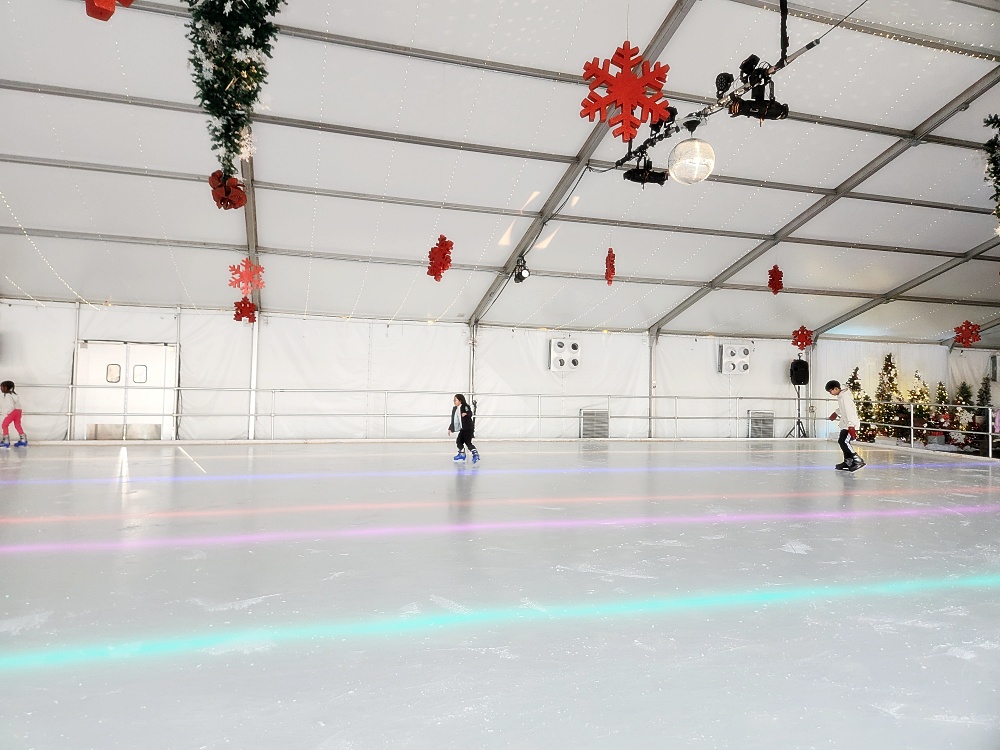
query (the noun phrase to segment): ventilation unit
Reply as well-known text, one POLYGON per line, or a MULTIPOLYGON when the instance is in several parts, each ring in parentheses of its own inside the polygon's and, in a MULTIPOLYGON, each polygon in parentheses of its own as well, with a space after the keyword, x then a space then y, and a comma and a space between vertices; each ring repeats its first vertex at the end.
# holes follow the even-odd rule
POLYGON ((579 342, 567 339, 554 339, 550 340, 550 348, 549 369, 553 371, 567 371, 579 369, 580 364, 580 346, 579 342))
POLYGON ((758 411, 748 410, 749 432, 749 438, 774 438, 774 411, 758 411))
POLYGON ((594 439, 602 438, 606 439, 610 437, 609 416, 609 410, 590 410, 584 409, 580 411, 580 437, 585 439, 589 438, 594 439))
POLYGON ((719 372, 728 375, 749 373, 750 367, 751 344, 744 342, 727 342, 720 345, 719 350, 719 372))
POLYGON ((989 377, 992 382, 998 382, 998 355, 995 354, 990 356, 989 361, 989 377))

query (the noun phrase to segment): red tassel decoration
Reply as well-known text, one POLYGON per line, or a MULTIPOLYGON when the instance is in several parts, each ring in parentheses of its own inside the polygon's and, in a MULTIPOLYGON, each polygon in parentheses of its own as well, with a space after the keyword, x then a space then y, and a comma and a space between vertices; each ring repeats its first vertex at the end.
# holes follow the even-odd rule
POLYGON ((768 272, 768 286, 774 295, 777 295, 783 288, 783 274, 777 265, 774 265, 768 272))
POLYGON ((606 259, 606 269, 605 278, 609 286, 611 286, 616 273, 615 268, 615 255, 613 249, 609 247, 606 259))

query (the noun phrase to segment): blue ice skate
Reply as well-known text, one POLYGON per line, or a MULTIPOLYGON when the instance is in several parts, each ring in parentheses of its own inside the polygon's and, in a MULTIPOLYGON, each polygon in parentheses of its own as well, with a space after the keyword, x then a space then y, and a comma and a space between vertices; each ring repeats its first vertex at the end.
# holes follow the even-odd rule
POLYGON ((453 459, 455 461, 465 461, 466 459, 466 454, 461 451, 455 455, 453 459))
POLYGON ((477 450, 473 450, 472 453, 472 461, 475 465, 480 459, 480 457, 477 450))
POLYGON ((26 436, 21 436, 18 442, 14 443, 14 447, 28 447, 28 442, 26 436))

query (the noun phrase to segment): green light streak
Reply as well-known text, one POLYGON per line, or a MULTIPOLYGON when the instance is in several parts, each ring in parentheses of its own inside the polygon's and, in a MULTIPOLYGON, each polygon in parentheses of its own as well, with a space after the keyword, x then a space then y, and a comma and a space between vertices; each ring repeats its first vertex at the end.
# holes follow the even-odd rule
POLYGON ((141 641, 116 645, 98 645, 16 653, 0 653, 0 673, 46 667, 63 667, 90 663, 124 661, 222 648, 226 649, 319 640, 396 636, 461 626, 634 617, 773 604, 792 604, 805 601, 884 596, 896 597, 947 590, 1000 588, 1000 574, 957 578, 920 579, 851 585, 781 588, 740 592, 726 592, 609 603, 553 606, 544 611, 532 609, 489 609, 472 612, 348 623, 333 623, 272 629, 263 628, 181 638, 141 641))

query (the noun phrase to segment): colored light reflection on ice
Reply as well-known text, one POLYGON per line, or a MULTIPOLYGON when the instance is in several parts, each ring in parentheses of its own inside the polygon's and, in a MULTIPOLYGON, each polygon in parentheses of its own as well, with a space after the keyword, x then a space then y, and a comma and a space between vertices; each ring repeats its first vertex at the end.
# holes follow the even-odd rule
POLYGON ((0 672, 140 660, 156 657, 187 654, 209 649, 253 646, 265 648, 298 642, 397 636, 465 626, 500 626, 533 623, 554 623, 567 620, 590 620, 625 618, 644 618, 719 609, 863 598, 912 596, 949 590, 972 589, 992 589, 1000 587, 1000 575, 981 575, 966 577, 885 581, 835 586, 772 588, 740 592, 717 592, 662 598, 589 604, 566 604, 549 606, 542 611, 530 608, 494 609, 436 615, 244 630, 175 638, 52 649, 20 653, 0 652, 0 672))

